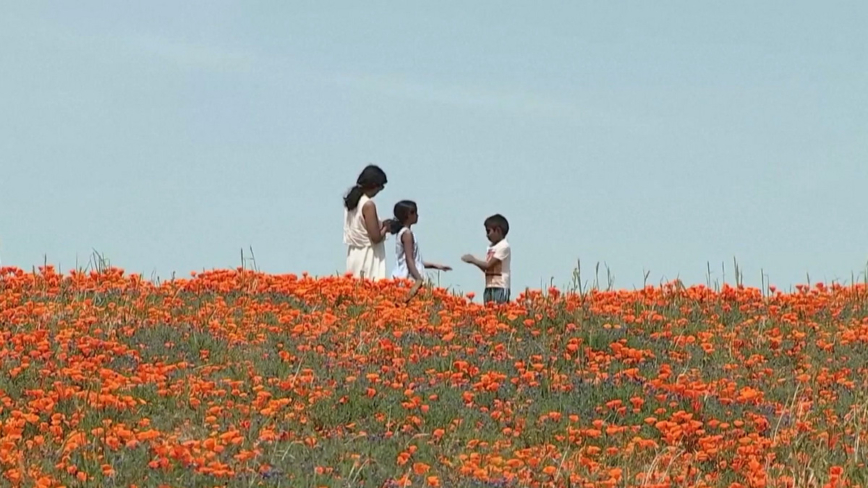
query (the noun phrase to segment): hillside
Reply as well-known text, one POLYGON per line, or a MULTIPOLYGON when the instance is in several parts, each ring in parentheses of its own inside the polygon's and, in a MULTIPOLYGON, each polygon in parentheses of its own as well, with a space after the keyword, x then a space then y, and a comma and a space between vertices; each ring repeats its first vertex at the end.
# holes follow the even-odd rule
POLYGON ((639 290, 564 294, 554 290, 522 296, 507 306, 487 308, 441 290, 427 290, 408 305, 400 303, 405 289, 393 283, 364 283, 340 277, 276 276, 238 270, 208 272, 158 285, 112 268, 101 272, 58 274, 51 267, 32 273, 5 267, 0 278, 0 462, 6 482, 16 486, 285 486, 441 486, 445 487, 614 486, 867 486, 864 458, 868 431, 868 291, 865 287, 817 286, 766 296, 754 289, 664 286, 639 290))

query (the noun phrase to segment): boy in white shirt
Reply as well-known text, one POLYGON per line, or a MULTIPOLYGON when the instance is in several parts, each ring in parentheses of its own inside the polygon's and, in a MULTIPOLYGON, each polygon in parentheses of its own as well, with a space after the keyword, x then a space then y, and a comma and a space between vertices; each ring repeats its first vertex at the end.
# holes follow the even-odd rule
POLYGON ((499 214, 495 214, 485 220, 484 224, 487 237, 491 244, 488 248, 485 261, 481 260, 469 254, 463 256, 461 261, 478 266, 485 274, 485 288, 483 296, 483 302, 505 303, 510 300, 511 249, 506 237, 509 231, 509 224, 506 218, 499 214))

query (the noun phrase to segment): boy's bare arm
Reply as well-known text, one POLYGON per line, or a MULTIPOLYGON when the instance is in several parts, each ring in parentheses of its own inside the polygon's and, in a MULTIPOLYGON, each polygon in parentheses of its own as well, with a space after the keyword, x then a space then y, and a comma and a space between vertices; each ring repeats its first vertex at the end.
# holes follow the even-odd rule
POLYGON ((484 272, 487 271, 495 266, 500 263, 500 259, 493 257, 486 261, 481 260, 469 254, 462 256, 462 261, 476 266, 484 272))

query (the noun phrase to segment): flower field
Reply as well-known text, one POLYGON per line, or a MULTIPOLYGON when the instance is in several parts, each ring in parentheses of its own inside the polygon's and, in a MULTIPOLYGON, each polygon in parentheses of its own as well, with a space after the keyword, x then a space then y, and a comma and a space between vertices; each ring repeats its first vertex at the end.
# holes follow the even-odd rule
POLYGON ((402 303, 406 285, 226 270, 155 284, 119 270, 60 274, 49 267, 31 273, 12 268, 0 269, 0 485, 9 486, 196 487, 200 486, 347 487, 659 487, 868 486, 865 463, 868 421, 868 289, 861 285, 800 287, 791 294, 728 286, 719 291, 673 284, 633 291, 595 291, 579 294, 529 292, 508 305, 486 307, 438 289, 426 290, 408 304, 402 303))

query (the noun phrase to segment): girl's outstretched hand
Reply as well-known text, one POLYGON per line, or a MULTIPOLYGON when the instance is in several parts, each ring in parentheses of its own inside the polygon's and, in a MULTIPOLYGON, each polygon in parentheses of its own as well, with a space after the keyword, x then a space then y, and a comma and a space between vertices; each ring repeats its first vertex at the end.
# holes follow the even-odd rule
POLYGON ((466 254, 461 257, 462 261, 466 263, 472 263, 474 259, 474 257, 470 254, 466 254))
POLYGON ((433 268, 441 271, 451 271, 452 269, 451 267, 446 265, 436 264, 433 268))

